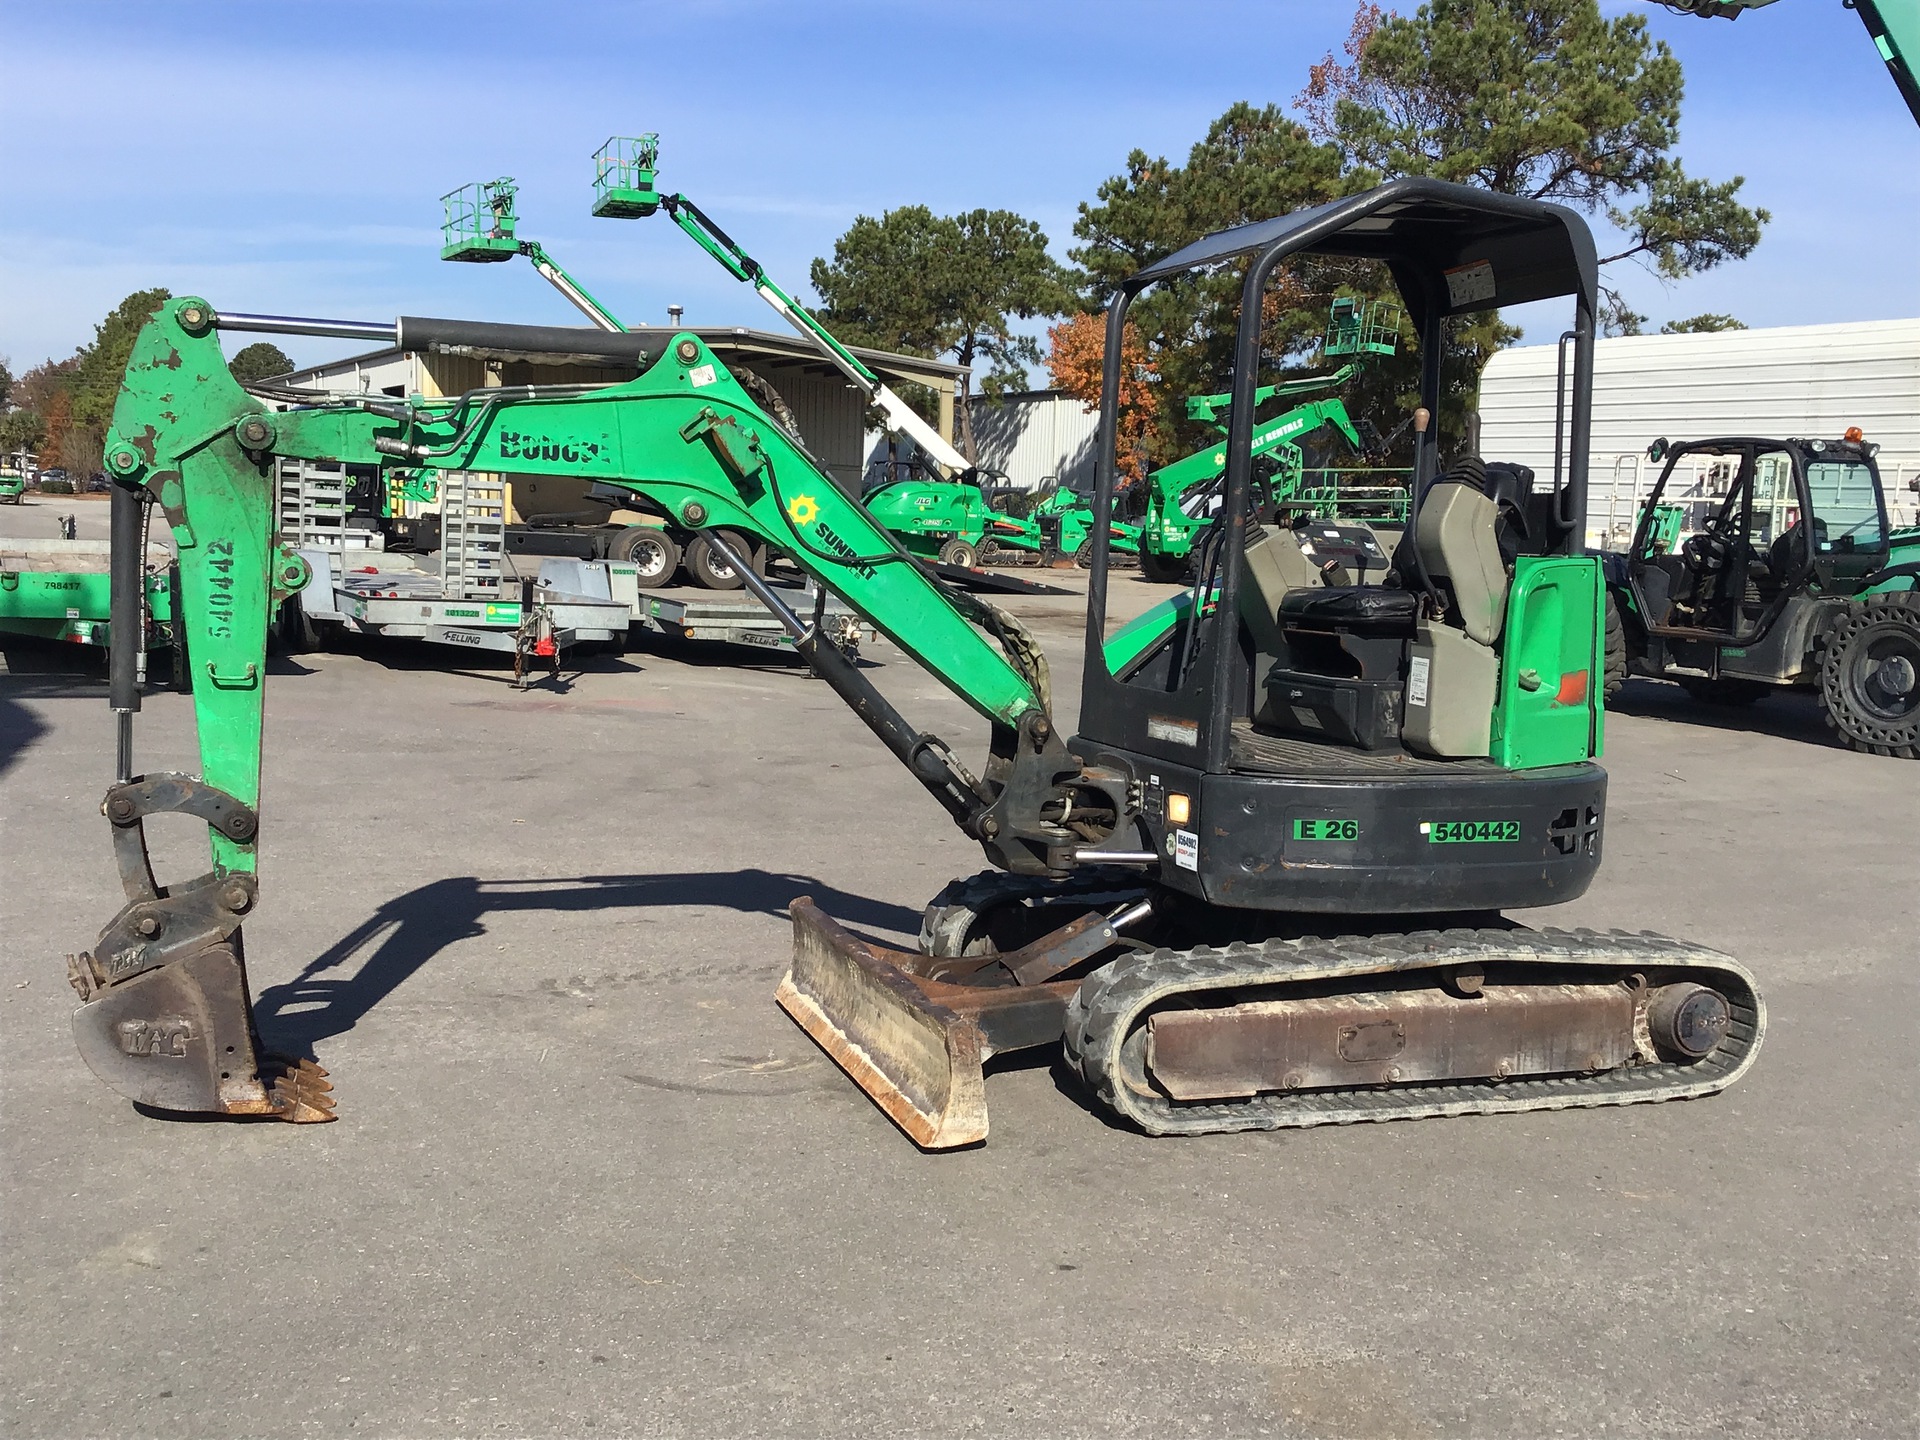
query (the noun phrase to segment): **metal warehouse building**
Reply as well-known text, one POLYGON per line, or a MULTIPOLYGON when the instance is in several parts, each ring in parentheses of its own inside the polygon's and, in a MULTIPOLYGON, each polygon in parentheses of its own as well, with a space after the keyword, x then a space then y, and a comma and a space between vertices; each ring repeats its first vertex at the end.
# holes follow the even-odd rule
MULTIPOLYGON (((1100 417, 1097 410, 1088 410, 1080 401, 1053 389, 1011 393, 995 398, 974 396, 969 403, 979 465, 1005 474, 1015 487, 1031 491, 1049 488, 1057 483, 1072 488, 1090 488, 1094 482, 1096 437, 1100 417)), ((884 431, 867 433, 868 462, 871 476, 877 477, 889 462, 905 462, 917 452, 909 439, 889 437, 884 431)))
MULTIPOLYGON (((1596 345, 1588 525, 1589 544, 1620 543, 1661 468, 1645 458, 1648 445, 1661 436, 1675 441, 1741 435, 1777 438, 1838 436, 1856 424, 1881 448, 1878 460, 1896 523, 1913 523, 1916 495, 1908 486, 1920 473, 1920 318, 1692 334, 1601 339, 1596 345)), ((1546 477, 1553 471, 1558 346, 1513 347, 1490 358, 1480 391, 1481 453, 1488 458, 1520 462, 1546 477)))

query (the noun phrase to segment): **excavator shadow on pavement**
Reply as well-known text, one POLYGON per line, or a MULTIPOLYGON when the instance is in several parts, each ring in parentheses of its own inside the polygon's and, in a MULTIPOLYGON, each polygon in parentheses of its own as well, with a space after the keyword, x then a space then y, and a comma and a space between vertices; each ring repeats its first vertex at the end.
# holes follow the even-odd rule
POLYGON ((920 924, 919 911, 843 891, 815 877, 753 870, 539 878, 503 880, 467 876, 441 879, 393 898, 301 970, 292 980, 264 988, 255 1000, 255 1015, 270 1049, 314 1060, 317 1043, 344 1034, 449 945, 486 934, 487 915, 531 911, 559 914, 667 907, 712 907, 782 918, 791 900, 805 894, 853 924, 912 935, 920 924))

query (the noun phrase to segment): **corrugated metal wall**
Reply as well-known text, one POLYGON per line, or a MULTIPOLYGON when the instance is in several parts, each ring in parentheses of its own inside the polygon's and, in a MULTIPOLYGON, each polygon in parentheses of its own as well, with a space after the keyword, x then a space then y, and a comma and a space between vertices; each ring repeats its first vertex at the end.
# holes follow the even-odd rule
MULTIPOLYGON (((1601 340, 1595 346, 1594 416, 1590 456, 1589 543, 1632 525, 1639 502, 1660 472, 1645 458, 1645 449, 1656 437, 1687 440, 1734 434, 1772 437, 1837 436, 1854 424, 1882 447, 1879 462, 1897 522, 1913 523, 1916 497, 1906 484, 1920 474, 1920 319, 1746 330, 1702 335, 1625 337, 1601 340)), ((1486 458, 1517 461, 1550 476, 1553 462, 1557 346, 1543 345, 1512 348, 1492 356, 1483 375, 1480 398, 1481 452, 1486 458)))
POLYGON ((1078 400, 1048 390, 1010 395, 998 402, 978 397, 972 401, 972 420, 980 464, 1004 471, 1015 485, 1031 491, 1057 482, 1071 487, 1077 484, 1092 485, 1099 414, 1089 410, 1078 400))
POLYGON ((814 457, 829 469, 831 476, 857 494, 862 471, 864 398, 839 376, 810 376, 793 369, 767 369, 759 371, 785 399, 798 420, 802 439, 814 457))

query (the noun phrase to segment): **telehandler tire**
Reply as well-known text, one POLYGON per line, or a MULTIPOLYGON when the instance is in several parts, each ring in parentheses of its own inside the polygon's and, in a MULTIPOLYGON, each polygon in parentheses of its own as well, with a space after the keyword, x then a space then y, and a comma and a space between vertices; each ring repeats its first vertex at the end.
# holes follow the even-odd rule
POLYGON ((1171 556, 1152 551, 1143 545, 1138 553, 1138 561, 1143 578, 1153 583, 1168 584, 1184 583, 1189 577, 1191 565, 1191 555, 1171 556))
POLYGON ((1607 705, 1612 705, 1628 677, 1628 660, 1623 624, 1613 593, 1608 589, 1604 594, 1603 702, 1607 705))
POLYGON ((1848 605, 1828 631, 1816 640, 1823 718, 1839 740, 1858 752, 1920 760, 1920 591, 1866 596, 1848 605))
POLYGON ((956 538, 950 540, 943 544, 939 552, 940 563, 961 568, 975 569, 979 562, 977 550, 970 543, 956 538))

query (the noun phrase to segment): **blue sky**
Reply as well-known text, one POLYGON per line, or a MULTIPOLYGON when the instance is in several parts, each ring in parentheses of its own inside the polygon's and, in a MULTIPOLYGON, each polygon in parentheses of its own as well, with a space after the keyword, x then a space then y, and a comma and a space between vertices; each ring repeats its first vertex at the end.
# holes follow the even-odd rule
MULTIPOLYGON (((0 0, 0 164, 8 199, 0 218, 0 352, 17 370, 88 340, 93 322, 130 290, 151 285, 206 295, 217 308, 383 320, 404 313, 570 324, 574 313, 526 265, 466 266, 438 262, 438 195, 465 181, 509 173, 521 181, 522 234, 538 238, 629 322, 663 323, 669 302, 684 304, 690 323, 780 323, 665 220, 605 222, 590 217, 590 152, 611 133, 663 135, 662 184, 693 197, 790 288, 856 215, 918 201, 944 213, 979 206, 1012 208, 1039 221, 1064 255, 1076 209, 1136 146, 1178 159, 1233 100, 1289 103, 1313 62, 1345 38, 1353 0, 1252 4, 1032 3, 830 0, 637 4, 513 3, 103 3, 0 0)), ((1857 19, 1836 0, 1784 0, 1733 24, 1643 10, 1684 62, 1689 87, 1679 154, 1696 175, 1748 177, 1745 197, 1776 216, 1752 260, 1667 289, 1631 268, 1612 277, 1654 321, 1719 309, 1761 325, 1920 315, 1920 138, 1857 19)), ((283 341, 303 363, 353 348, 338 341, 283 341)))

